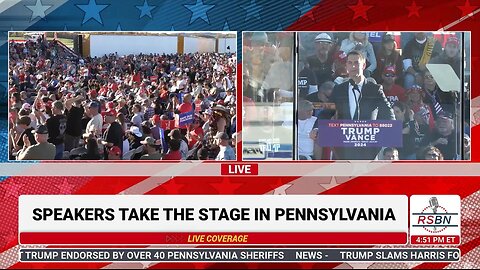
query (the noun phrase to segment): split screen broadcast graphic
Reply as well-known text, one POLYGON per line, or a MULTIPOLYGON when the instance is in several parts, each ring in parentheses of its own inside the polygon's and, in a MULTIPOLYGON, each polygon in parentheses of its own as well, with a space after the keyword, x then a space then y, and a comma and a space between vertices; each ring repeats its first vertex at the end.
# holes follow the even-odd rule
MULTIPOLYGON (((218 165, 220 175, 262 175, 262 161, 283 161, 277 166, 294 166, 303 162, 390 161, 470 161, 470 32, 131 32, 9 32, 8 44, 8 157, 13 162, 52 160, 80 164, 86 161, 112 162, 121 166, 127 161, 158 163, 176 161, 179 166, 196 161, 218 165)), ((20 260, 27 262, 131 261, 206 262, 336 262, 355 261, 384 262, 452 262, 459 261, 461 237, 460 197, 456 195, 294 195, 290 196, 210 195, 22 195, 19 200, 19 224, 20 260), (37 248, 37 245, 67 246, 72 248, 37 248), (369 248, 383 245, 391 248, 369 248), (160 250, 155 245, 169 246, 160 250), (199 245, 207 248, 191 249, 199 245)))

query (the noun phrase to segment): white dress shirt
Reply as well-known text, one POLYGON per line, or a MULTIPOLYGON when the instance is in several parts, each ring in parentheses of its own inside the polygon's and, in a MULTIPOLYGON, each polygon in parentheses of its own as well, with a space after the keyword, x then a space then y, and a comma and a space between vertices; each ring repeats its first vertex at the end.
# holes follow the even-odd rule
POLYGON ((350 83, 349 85, 348 88, 349 99, 349 103, 350 111, 352 119, 353 120, 355 114, 357 109, 357 102, 359 103, 360 94, 362 90, 362 88, 365 82, 365 78, 363 76, 362 79, 358 85, 359 92, 355 90, 355 96, 354 94, 353 87, 350 83))

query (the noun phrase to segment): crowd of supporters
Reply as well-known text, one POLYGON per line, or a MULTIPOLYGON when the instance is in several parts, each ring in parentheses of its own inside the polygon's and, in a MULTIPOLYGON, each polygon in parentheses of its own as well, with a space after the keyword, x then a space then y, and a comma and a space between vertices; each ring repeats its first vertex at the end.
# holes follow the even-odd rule
POLYGON ((9 48, 9 139, 10 159, 27 160, 63 159, 98 160, 235 160, 236 140, 236 54, 230 53, 148 54, 126 55, 111 54, 100 57, 79 57, 54 40, 40 39, 33 41, 11 41, 9 48))

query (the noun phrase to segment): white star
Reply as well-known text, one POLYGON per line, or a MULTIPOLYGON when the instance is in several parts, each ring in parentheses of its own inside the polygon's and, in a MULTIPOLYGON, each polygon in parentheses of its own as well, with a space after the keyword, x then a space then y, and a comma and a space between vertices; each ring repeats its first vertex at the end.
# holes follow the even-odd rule
POLYGON ((144 16, 148 16, 148 17, 152 18, 152 16, 151 11, 157 7, 158 6, 149 6, 147 0, 144 0, 144 2, 143 6, 137 6, 135 7, 141 11, 140 18, 140 19, 144 17, 144 16))
POLYGON ((249 5, 243 6, 241 6, 247 13, 245 20, 246 21, 247 21, 251 18, 257 18, 259 21, 260 19, 260 12, 262 9, 262 7, 257 5, 255 1, 256 0, 251 0, 249 5))
POLYGON ((37 0, 35 5, 33 6, 24 6, 26 7, 32 11, 31 21, 32 21, 38 17, 40 17, 40 19, 44 19, 46 15, 45 13, 48 9, 52 7, 54 5, 43 5, 41 1, 42 0, 37 0))

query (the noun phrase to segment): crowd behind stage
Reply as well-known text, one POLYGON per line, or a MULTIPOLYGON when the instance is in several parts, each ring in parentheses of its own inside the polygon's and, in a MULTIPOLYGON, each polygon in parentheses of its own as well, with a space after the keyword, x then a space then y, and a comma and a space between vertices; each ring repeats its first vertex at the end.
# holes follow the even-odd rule
POLYGON ((50 41, 40 38, 35 41, 11 41, 9 48, 9 139, 10 159, 25 160, 224 160, 236 160, 236 55, 232 53, 212 53, 119 55, 114 53, 100 57, 79 57, 66 49, 55 40, 50 41))
MULTIPOLYGON (((460 159, 463 147, 464 159, 470 159, 470 97, 469 74, 464 74, 463 45, 461 33, 445 33, 441 34, 424 32, 410 33, 377 33, 378 39, 366 32, 340 32, 338 33, 299 33, 299 54, 298 77, 299 81, 298 106, 298 147, 299 159, 335 159, 334 151, 328 148, 321 149, 308 134, 315 128, 317 119, 331 119, 336 111, 320 104, 329 104, 335 86, 349 80, 346 65, 347 54, 354 50, 362 53, 367 62, 364 76, 369 80, 382 85, 386 97, 394 111, 396 119, 403 121, 403 147, 383 149, 378 157, 382 159, 405 160, 451 160, 460 159), (466 82, 463 90, 463 103, 461 107, 461 94, 441 91, 433 75, 427 68, 427 64, 447 64, 451 66, 455 75, 466 82), (463 118, 459 117, 464 109, 463 118), (315 125, 306 125, 312 121, 315 125), (302 126, 308 129, 302 131, 302 126)), ((262 47, 266 59, 273 48, 281 55, 292 46, 291 38, 286 34, 267 35, 263 33, 254 33, 249 41, 252 48, 262 47)), ((249 85, 243 86, 251 95, 246 97, 246 101, 269 102, 273 95, 263 92, 255 78, 261 78, 252 66, 248 75, 249 85)), ((276 94, 288 93, 282 89, 294 89, 291 81, 280 87, 276 94)), ((279 63, 286 63, 290 61, 287 56, 278 61, 272 60, 272 68, 279 63)), ((464 57, 470 57, 468 52, 464 57)))

